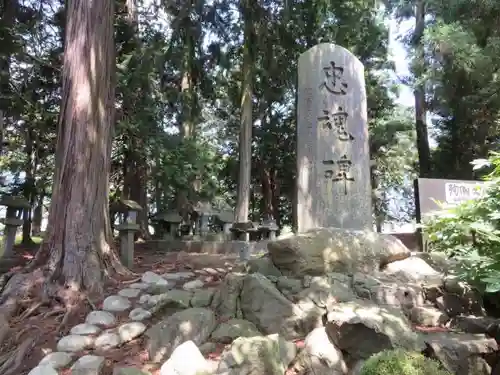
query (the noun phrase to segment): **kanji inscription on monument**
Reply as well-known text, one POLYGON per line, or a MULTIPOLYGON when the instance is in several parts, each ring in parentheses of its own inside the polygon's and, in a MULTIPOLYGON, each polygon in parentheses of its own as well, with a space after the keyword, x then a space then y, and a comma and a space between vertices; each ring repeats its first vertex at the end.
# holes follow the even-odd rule
POLYGON ((298 62, 297 137, 297 223, 299 232, 318 227, 334 227, 350 229, 373 229, 370 175, 370 158, 369 151, 366 95, 363 64, 345 48, 333 44, 323 43, 313 47, 301 55, 298 62))
POLYGON ((336 169, 335 170, 330 168, 325 171, 325 178, 329 180, 336 181, 336 182, 341 181, 344 183, 344 191, 345 195, 349 195, 348 194, 347 182, 352 182, 356 180, 352 177, 350 173, 350 169, 353 163, 348 159, 347 155, 343 155, 340 159, 336 161, 332 160, 324 160, 323 164, 334 167, 335 165, 336 169))
POLYGON ((322 89, 324 88, 333 94, 338 94, 345 95, 348 87, 347 83, 343 80, 344 68, 336 65, 335 61, 330 61, 328 66, 323 67, 324 75, 324 79, 318 88, 322 89))
POLYGON ((326 129, 334 131, 340 141, 351 141, 355 138, 346 130, 348 113, 343 111, 342 107, 339 107, 339 111, 331 112, 328 110, 323 110, 323 115, 318 117, 318 120, 324 129, 326 129))

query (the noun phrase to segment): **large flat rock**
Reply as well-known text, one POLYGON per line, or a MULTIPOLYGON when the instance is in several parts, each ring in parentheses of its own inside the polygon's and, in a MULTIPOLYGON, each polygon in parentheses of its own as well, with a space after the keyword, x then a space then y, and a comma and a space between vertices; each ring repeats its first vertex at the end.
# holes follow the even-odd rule
POLYGON ((321 275, 332 272, 351 273, 356 271, 365 272, 371 272, 379 269, 381 261, 390 255, 403 254, 410 254, 409 249, 398 239, 394 236, 367 231, 350 230, 335 228, 318 228, 296 235, 272 241, 268 245, 270 256, 275 266, 285 275, 291 276, 316 275, 321 275))
POLYGON ((424 341, 427 346, 431 356, 440 361, 448 370, 457 375, 489 375, 492 369, 485 359, 486 355, 496 352, 498 348, 496 341, 492 338, 488 338, 484 335, 446 332, 440 332, 438 333, 431 333, 423 335, 424 341))

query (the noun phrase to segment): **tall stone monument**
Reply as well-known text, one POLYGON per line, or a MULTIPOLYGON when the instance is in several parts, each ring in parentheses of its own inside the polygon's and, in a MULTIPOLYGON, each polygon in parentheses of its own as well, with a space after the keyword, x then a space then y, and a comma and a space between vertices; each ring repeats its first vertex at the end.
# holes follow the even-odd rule
POLYGON ((367 108, 364 74, 364 66, 354 55, 344 48, 331 43, 323 43, 313 47, 301 55, 298 62, 297 138, 297 204, 296 208, 298 231, 302 232, 312 228, 323 227, 334 227, 348 229, 362 229, 373 230, 370 169, 370 159, 368 137, 367 108))

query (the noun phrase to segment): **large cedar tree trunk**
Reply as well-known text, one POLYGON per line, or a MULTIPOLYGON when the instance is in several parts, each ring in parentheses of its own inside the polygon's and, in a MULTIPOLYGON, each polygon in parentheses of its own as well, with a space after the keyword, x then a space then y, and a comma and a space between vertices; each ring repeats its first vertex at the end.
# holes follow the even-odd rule
POLYGON ((108 208, 108 181, 114 108, 114 49, 113 30, 114 2, 99 0, 68 0, 67 5, 65 46, 63 76, 63 95, 59 122, 55 173, 45 246, 40 249, 49 250, 48 268, 53 279, 75 289, 101 293, 104 267, 113 267, 117 270, 122 267, 110 246, 112 241, 108 208))
POLYGON ((281 195, 280 182, 278 178, 278 172, 277 170, 273 170, 273 172, 271 180, 272 198, 273 202, 273 213, 274 219, 278 227, 281 227, 280 200, 281 195))
MULTIPOLYGON (((147 181, 148 173, 148 168, 145 151, 147 148, 142 138, 134 132, 129 132, 128 136, 129 146, 124 162, 124 194, 123 198, 135 201, 143 208, 138 214, 137 222, 141 228, 135 237, 147 240, 150 239, 148 219, 147 181)), ((135 0, 125 0, 128 15, 127 19, 131 32, 131 40, 129 44, 130 52, 141 48, 141 42, 138 35, 138 12, 135 0)), ((136 95, 124 98, 124 104, 125 114, 130 117, 133 112, 133 109, 136 105, 138 97, 136 95)), ((138 95, 144 95, 148 91, 147 87, 141 89, 138 95)))
POLYGON ((36 163, 34 152, 34 136, 33 132, 30 128, 30 125, 26 125, 27 129, 25 131, 25 154, 26 158, 25 169, 25 181, 23 187, 23 194, 26 199, 32 206, 28 209, 23 210, 23 214, 22 219, 23 219, 22 232, 22 245, 29 245, 33 243, 31 236, 32 224, 32 211, 36 193, 35 183, 36 163))
MULTIPOLYGON (((418 83, 414 89, 415 107, 415 121, 417 140, 417 146, 419 161, 419 172, 420 177, 430 177, 431 173, 431 157, 426 120, 426 109, 425 88, 423 84, 418 83)), ((418 69, 416 73, 417 79, 421 79, 423 72, 423 67, 425 63, 425 52, 423 42, 423 38, 425 27, 425 0, 419 0, 416 2, 415 17, 416 21, 413 39, 418 69)))
POLYGON ((41 230, 43 218, 43 210, 44 208, 43 203, 45 196, 43 190, 37 197, 37 199, 35 207, 33 211, 32 220, 32 235, 35 236, 40 236, 41 234, 41 230))
MULTIPOLYGON (((194 75, 195 71, 195 53, 196 41, 193 35, 194 26, 189 16, 192 6, 192 2, 188 2, 185 15, 181 22, 185 31, 183 57, 183 69, 180 89, 181 93, 181 121, 179 125, 179 130, 182 142, 190 142, 196 134, 195 126, 196 110, 196 99, 194 75)), ((194 183, 191 183, 187 186, 178 187, 176 193, 176 204, 177 210, 184 219, 188 220, 192 210, 192 204, 193 194, 195 190, 194 183)))
POLYGON ((148 218, 147 176, 148 176, 146 157, 143 150, 145 146, 140 138, 132 135, 131 144, 125 154, 123 165, 124 182, 122 196, 125 199, 129 199, 137 202, 142 208, 137 217, 137 222, 140 226, 140 230, 136 237, 146 240, 150 239, 148 218))
POLYGON ((261 172, 261 179, 262 189, 263 203, 262 214, 263 218, 275 220, 277 224, 281 221, 279 209, 279 204, 280 194, 279 183, 277 174, 277 170, 263 164, 260 166, 261 172))
POLYGON ((242 7, 242 11, 244 19, 244 43, 242 75, 243 75, 241 105, 241 113, 239 143, 239 175, 238 182, 237 199, 235 211, 235 223, 248 223, 251 175, 251 143, 253 123, 252 112, 253 80, 253 68, 254 58, 253 49, 254 35, 253 12, 253 0, 244 0, 242 7))
POLYGON ((260 167, 261 171, 261 182, 262 198, 263 206, 261 210, 262 216, 266 219, 272 219, 274 215, 273 200, 273 193, 272 188, 271 173, 270 168, 265 166, 262 162, 260 167))
POLYGON ((143 209, 139 212, 137 220, 140 226, 139 238, 146 240, 150 240, 151 236, 149 232, 149 228, 148 201, 147 190, 148 168, 145 155, 140 155, 136 168, 137 184, 137 188, 133 195, 134 200, 138 202, 143 209))
POLYGON ((0 153, 2 152, 4 141, 4 135, 5 117, 10 104, 11 89, 10 88, 10 64, 13 41, 12 32, 12 28, 15 21, 15 15, 18 5, 17 0, 3 0, 0 4, 0 28, 3 32, 2 39, 2 53, 0 53, 0 153))

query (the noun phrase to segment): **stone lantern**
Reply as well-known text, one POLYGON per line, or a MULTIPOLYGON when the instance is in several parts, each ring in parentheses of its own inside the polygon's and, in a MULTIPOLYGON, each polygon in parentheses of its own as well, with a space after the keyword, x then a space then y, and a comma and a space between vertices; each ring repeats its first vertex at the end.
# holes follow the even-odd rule
POLYGON ((21 197, 3 196, 0 200, 0 205, 5 206, 6 208, 6 217, 2 221, 5 226, 3 240, 3 249, 2 257, 8 257, 13 255, 13 247, 14 245, 18 227, 23 224, 22 216, 25 209, 29 209, 32 207, 27 200, 21 197))
POLYGON ((182 217, 177 212, 172 210, 173 211, 168 211, 159 213, 155 215, 154 220, 161 223, 161 227, 163 232, 163 239, 166 240, 172 239, 178 237, 178 233, 180 228, 180 226, 183 221, 182 217))
POLYGON ((130 200, 121 200, 115 204, 116 210, 120 215, 120 224, 115 228, 119 231, 120 237, 120 257, 122 262, 126 267, 130 268, 133 266, 134 252, 134 237, 136 232, 141 228, 137 222, 138 213, 143 209, 137 202, 130 200))
POLYGON ((279 228, 274 220, 266 220, 261 223, 259 227, 259 231, 263 234, 264 239, 275 240, 276 238, 276 233, 279 229, 279 228))
POLYGON ((231 228, 233 224, 234 220, 234 212, 229 210, 225 210, 218 213, 216 214, 217 218, 222 225, 223 232, 226 239, 230 240, 232 235, 231 232, 231 228))
POLYGON ((192 209, 196 214, 198 218, 198 225, 199 230, 197 231, 202 237, 206 236, 209 232, 210 218, 216 213, 209 202, 198 202, 196 206, 192 209))

